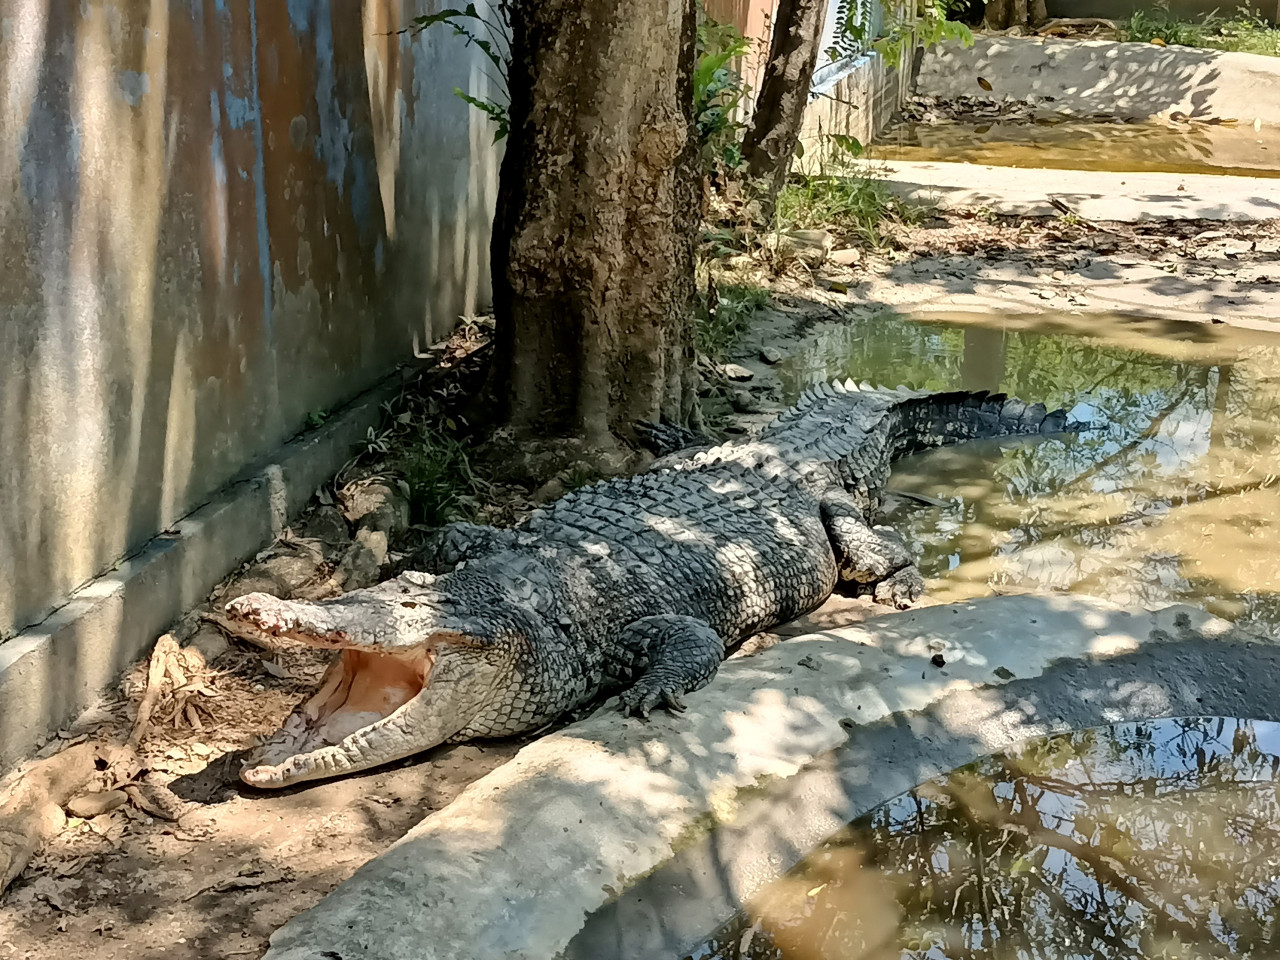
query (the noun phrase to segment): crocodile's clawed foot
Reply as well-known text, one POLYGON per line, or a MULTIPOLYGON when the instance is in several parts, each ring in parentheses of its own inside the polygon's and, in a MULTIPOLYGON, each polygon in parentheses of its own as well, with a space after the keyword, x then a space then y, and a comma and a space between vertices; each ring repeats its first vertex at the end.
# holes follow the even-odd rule
POLYGON ((642 680, 620 694, 620 710, 626 715, 647 719, 651 711, 660 704, 672 713, 681 713, 688 709, 680 697, 680 691, 676 685, 654 681, 649 684, 642 680))
POLYGON ((873 595, 876 602, 902 609, 908 609, 925 591, 924 581, 917 567, 910 565, 903 567, 885 579, 876 584, 873 595))

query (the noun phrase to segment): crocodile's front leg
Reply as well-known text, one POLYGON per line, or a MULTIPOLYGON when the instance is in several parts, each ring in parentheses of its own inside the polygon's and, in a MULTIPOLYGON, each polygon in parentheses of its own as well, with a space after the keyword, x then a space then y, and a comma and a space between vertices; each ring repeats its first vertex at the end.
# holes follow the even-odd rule
POLYGON ((692 617, 676 615, 658 615, 639 619, 626 626, 616 640, 620 652, 632 663, 645 665, 635 682, 621 693, 621 710, 631 715, 647 717, 652 709, 661 704, 676 713, 685 709, 681 695, 704 687, 714 677, 725 654, 724 642, 706 622, 692 617))
POLYGON ((822 518, 836 553, 841 579, 858 583, 871 592, 877 602, 905 609, 924 593, 924 583, 909 547, 899 533, 886 526, 873 527, 867 523, 856 499, 839 488, 826 492, 821 499, 822 518))

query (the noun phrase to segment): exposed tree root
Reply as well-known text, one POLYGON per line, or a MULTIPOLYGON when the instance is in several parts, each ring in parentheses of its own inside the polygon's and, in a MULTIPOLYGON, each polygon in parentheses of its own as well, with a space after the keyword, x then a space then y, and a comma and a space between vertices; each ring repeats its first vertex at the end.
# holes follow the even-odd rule
POLYGON ((0 793, 0 872, 0 894, 18 876, 41 847, 65 827, 66 817, 62 807, 105 771, 109 771, 119 758, 120 748, 101 743, 83 742, 51 757, 32 763, 18 773, 0 793))

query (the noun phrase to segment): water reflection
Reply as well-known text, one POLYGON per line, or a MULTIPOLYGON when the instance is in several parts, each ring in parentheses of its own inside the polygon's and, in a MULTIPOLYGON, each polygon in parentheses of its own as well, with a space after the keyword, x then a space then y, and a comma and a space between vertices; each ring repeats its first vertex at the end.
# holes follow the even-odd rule
POLYGON ((1110 958, 1275 957, 1280 936, 1280 724, 1194 717, 1117 725, 1041 740, 1005 755, 984 759, 879 807, 819 848, 800 867, 765 890, 751 907, 690 955, 696 960, 880 960, 884 958, 1110 958))
POLYGON ((1255 131, 1250 124, 1172 124, 1153 121, 1128 124, 1041 120, 1035 122, 1000 122, 979 124, 954 122, 900 124, 886 132, 872 148, 872 156, 882 160, 966 162, 998 166, 1124 172, 1163 172, 1280 178, 1280 136, 1271 129, 1255 131))
POLYGON ((1253 623, 1274 635, 1280 628, 1280 341, 1197 325, 1198 331, 1109 318, 1011 318, 1000 327, 975 324, 912 322, 886 315, 823 326, 782 369, 785 391, 792 398, 807 384, 831 375, 932 389, 992 389, 1071 408, 1078 418, 1105 422, 1109 429, 1075 438, 958 446, 900 461, 890 486, 943 499, 939 507, 889 500, 888 517, 923 552, 921 565, 933 597, 946 602, 999 592, 1070 590, 1141 604, 1198 603, 1221 616, 1253 623), (1109 331, 1110 340, 1078 332, 1081 324, 1109 331), (1039 333, 1047 326, 1064 332, 1039 333))

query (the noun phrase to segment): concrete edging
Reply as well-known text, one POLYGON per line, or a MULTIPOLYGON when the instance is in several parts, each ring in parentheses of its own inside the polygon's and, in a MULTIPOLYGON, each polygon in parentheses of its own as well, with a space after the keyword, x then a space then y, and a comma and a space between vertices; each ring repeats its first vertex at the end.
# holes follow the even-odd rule
POLYGON ((112 570, 76 590, 68 601, 43 620, 0 644, 0 773, 23 760, 55 731, 86 710, 167 627, 207 597, 211 589, 235 567, 270 542, 350 456, 353 449, 380 420, 380 404, 394 395, 404 381, 401 369, 342 406, 327 423, 288 442, 272 456, 151 541, 112 570))
MULTIPOLYGON (((670 948, 691 930, 709 934, 716 920, 715 883, 727 904, 740 903, 864 806, 902 791, 956 764, 1024 738, 1074 726, 1087 716, 1144 717, 1202 698, 1228 700, 1232 684, 1210 673, 1186 672, 1180 644, 1222 649, 1230 626, 1192 607, 1128 610, 1090 598, 1011 596, 933 607, 787 641, 755 657, 730 659, 710 686, 686 698, 688 713, 641 722, 622 718, 608 703, 595 715, 524 747, 511 762, 469 786, 451 805, 424 820, 391 849, 273 935, 266 960, 303 960, 327 950, 350 960, 469 957, 473 960, 677 956, 670 948), (840 749, 864 750, 864 737, 883 729, 920 732, 894 745, 884 777, 868 775, 865 752, 850 755, 865 792, 855 801, 821 782, 823 758, 840 749), (632 890, 652 890, 644 879, 698 849, 710 850, 711 888, 676 887, 633 910, 632 890), (729 832, 762 816, 775 826, 741 863, 716 855, 729 832), (1058 691, 1047 714, 1011 684, 1016 681, 1058 691), (1081 667, 1100 672, 1102 687, 1092 695, 1062 681, 1081 667), (1124 667, 1127 658, 1157 651, 1145 667, 1124 667), (673 937, 665 909, 687 920, 673 937), (1129 682, 1117 692, 1104 679, 1112 671, 1129 682), (929 724, 952 750, 936 751, 929 724), (947 656, 944 669, 929 662, 937 651, 947 656)), ((1267 654, 1280 665, 1280 645, 1267 654)))

